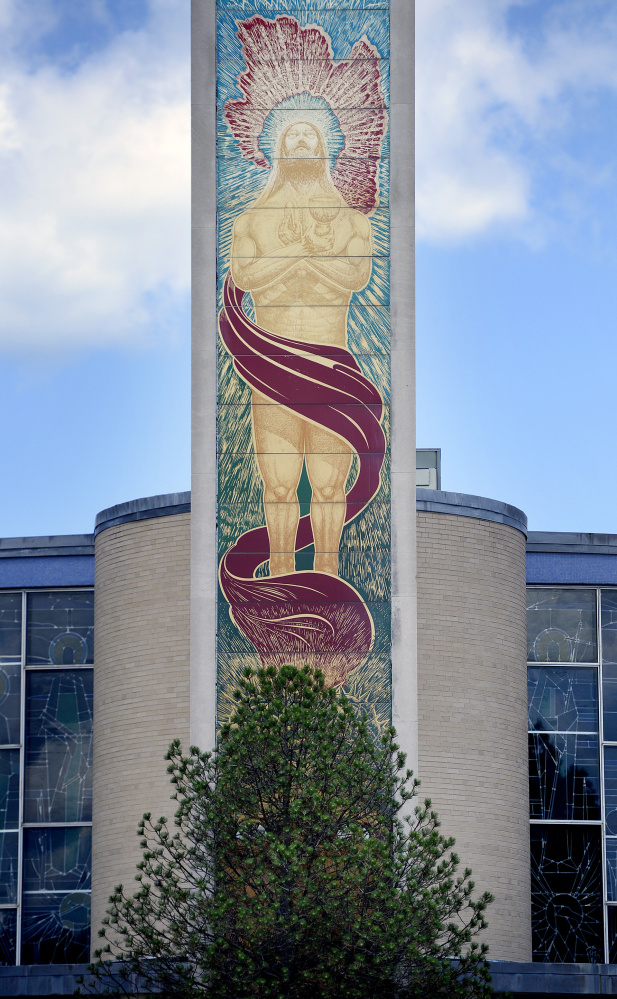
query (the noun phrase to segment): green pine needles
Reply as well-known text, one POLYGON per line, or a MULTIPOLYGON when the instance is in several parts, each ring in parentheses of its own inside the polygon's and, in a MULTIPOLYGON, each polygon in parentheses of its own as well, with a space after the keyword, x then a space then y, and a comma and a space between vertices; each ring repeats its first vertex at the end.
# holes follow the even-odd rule
POLYGON ((90 990, 190 999, 203 995, 215 999, 342 999, 434 997, 487 997, 492 994, 485 946, 473 940, 484 927, 488 893, 476 899, 470 870, 460 871, 452 840, 443 837, 429 800, 412 809, 417 787, 390 728, 378 746, 343 694, 325 686, 322 674, 309 668, 246 670, 236 693, 237 708, 231 722, 222 728, 216 753, 203 753, 194 747, 186 757, 176 741, 167 756, 177 809, 174 828, 145 814, 139 828, 143 853, 135 895, 120 886, 112 894, 90 990))

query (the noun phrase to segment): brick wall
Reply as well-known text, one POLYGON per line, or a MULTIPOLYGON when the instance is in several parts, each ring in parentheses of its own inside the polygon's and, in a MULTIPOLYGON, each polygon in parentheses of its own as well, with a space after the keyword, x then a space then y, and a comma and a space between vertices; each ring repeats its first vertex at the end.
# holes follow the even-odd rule
POLYGON ((485 937, 490 946, 490 958, 520 961, 531 961, 526 711, 525 549, 524 534, 508 526, 467 517, 422 512, 417 515, 418 545, 418 648, 419 772, 422 796, 430 796, 442 822, 443 834, 456 836, 456 849, 464 865, 471 866, 478 890, 490 890, 496 897, 488 912, 489 928, 485 937))
POLYGON ((101 532, 96 539, 95 614, 95 709, 93 863, 93 947, 98 946, 97 934, 110 892, 120 882, 133 888, 136 862, 141 858, 135 829, 144 810, 173 819, 174 807, 164 756, 173 737, 179 737, 187 749, 189 742, 189 570, 190 514, 186 513, 127 523, 101 532))

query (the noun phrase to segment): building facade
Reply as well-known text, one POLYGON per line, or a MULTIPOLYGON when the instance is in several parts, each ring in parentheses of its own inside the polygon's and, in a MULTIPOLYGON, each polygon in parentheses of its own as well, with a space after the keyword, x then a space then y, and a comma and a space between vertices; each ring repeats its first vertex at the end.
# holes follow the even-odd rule
MULTIPOLYGON (((617 734, 616 730, 617 537, 527 533, 524 515, 514 507, 479 497, 422 489, 417 490, 419 775, 464 863, 471 865, 478 888, 494 893, 487 934, 497 987, 517 994, 581 994, 613 988, 611 961, 615 959, 617 734)), ((140 854, 135 825, 144 810, 169 816, 172 804, 163 755, 173 737, 189 743, 190 494, 175 494, 126 503, 98 515, 93 536, 6 540, 0 544, 0 635, 2 819, 0 994, 69 995, 89 953, 90 935, 100 924, 109 894, 118 882, 131 883, 140 854)))
POLYGON ((116 884, 131 884, 140 855, 136 826, 143 811, 168 816, 173 809, 164 755, 172 738, 211 749, 242 667, 307 661, 324 669, 328 683, 341 687, 377 735, 390 721, 465 864, 472 866, 477 888, 494 894, 487 934, 497 991, 531 995, 617 993, 611 958, 617 958, 617 538, 528 536, 525 514, 504 502, 441 491, 438 452, 422 452, 418 493, 414 440, 414 0, 192 0, 193 90, 193 429, 192 492, 131 501, 98 514, 92 537, 6 540, 0 553, 0 995, 71 995, 116 884))

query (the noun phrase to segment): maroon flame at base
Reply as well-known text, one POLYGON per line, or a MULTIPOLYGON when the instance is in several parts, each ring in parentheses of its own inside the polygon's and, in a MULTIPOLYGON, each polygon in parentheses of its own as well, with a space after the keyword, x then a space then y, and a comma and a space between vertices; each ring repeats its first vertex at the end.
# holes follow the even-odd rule
MULTIPOLYGON (((353 355, 344 348, 296 341, 272 334, 253 323, 242 309, 243 292, 236 288, 229 272, 224 282, 223 305, 219 319, 221 337, 241 378, 251 387, 300 416, 304 416, 344 440, 359 457, 359 471, 347 498, 345 524, 360 514, 378 492, 386 440, 381 424, 383 409, 381 396, 375 386, 363 375, 353 355)), ((374 633, 373 620, 361 596, 352 585, 341 578, 320 572, 301 571, 269 578, 254 578, 255 571, 269 557, 269 540, 266 526, 246 531, 224 555, 220 564, 220 583, 236 627, 253 643, 264 665, 290 663, 320 666, 329 685, 343 684, 352 670, 359 666, 371 649, 374 633)), ((298 552, 314 541, 309 515, 300 518, 295 547, 298 552)))

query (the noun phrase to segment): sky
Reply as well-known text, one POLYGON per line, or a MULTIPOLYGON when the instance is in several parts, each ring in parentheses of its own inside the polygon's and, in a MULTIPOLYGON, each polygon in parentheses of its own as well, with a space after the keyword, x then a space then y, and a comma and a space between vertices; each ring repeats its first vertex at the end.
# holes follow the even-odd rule
MULTIPOLYGON (((418 447, 442 447, 442 488, 504 500, 526 511, 530 529, 617 533, 617 465, 610 442, 615 416, 617 280, 617 4, 612 0, 417 0, 417 339, 418 447)), ((0 0, 0 410, 2 415, 0 537, 91 532, 97 511, 129 499, 190 488, 190 381, 189 2, 179 0, 0 0)))

